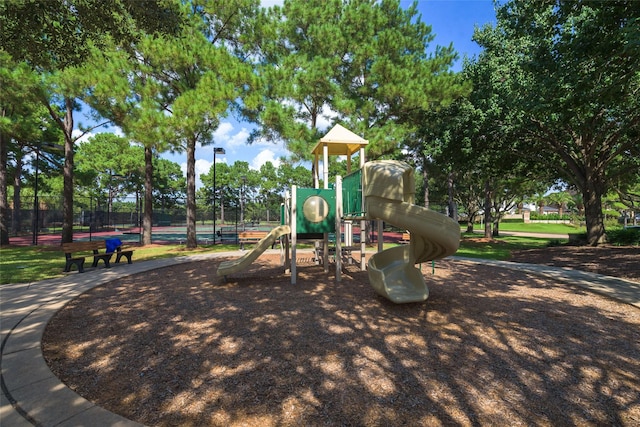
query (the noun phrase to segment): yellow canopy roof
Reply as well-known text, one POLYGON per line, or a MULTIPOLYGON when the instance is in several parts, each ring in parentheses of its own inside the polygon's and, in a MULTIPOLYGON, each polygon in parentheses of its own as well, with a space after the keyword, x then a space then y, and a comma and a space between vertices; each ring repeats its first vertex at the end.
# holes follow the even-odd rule
POLYGON ((364 139, 340 125, 336 124, 314 147, 311 154, 322 155, 324 145, 328 146, 328 155, 345 155, 349 156, 354 153, 358 152, 360 148, 368 144, 368 141, 364 139))

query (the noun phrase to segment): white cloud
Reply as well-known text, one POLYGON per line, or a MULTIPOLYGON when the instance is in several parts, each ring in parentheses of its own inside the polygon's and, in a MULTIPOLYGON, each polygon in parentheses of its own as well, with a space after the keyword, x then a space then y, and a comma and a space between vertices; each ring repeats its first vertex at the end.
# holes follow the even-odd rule
POLYGON ((214 142, 225 142, 229 140, 229 135, 233 129, 233 125, 228 122, 222 122, 213 134, 214 142))
MULTIPOLYGON (((205 159, 197 159, 195 164, 196 184, 196 189, 200 189, 203 185, 200 176, 203 174, 208 174, 212 166, 212 162, 205 159)), ((184 177, 186 177, 187 169, 187 163, 183 161, 180 165, 184 177)), ((226 158, 216 157, 216 164, 226 163, 226 158)))
POLYGON ((222 147, 236 152, 237 148, 245 145, 251 133, 244 127, 241 128, 236 132, 233 124, 229 122, 222 122, 213 134, 213 145, 217 147, 222 147))
POLYGON ((324 105, 321 114, 318 116, 316 125, 319 130, 324 130, 328 131, 332 125, 333 120, 340 116, 336 112, 332 110, 326 105, 324 105))
MULTIPOLYGON (((85 142, 96 134, 89 132, 85 134, 80 138, 76 140, 76 143, 81 144, 85 142)), ((81 135, 82 133, 83 132, 78 129, 74 129, 72 132, 72 138, 75 138, 81 135)))
MULTIPOLYGON (((114 126, 112 126, 109 131, 99 132, 88 132, 86 133, 76 141, 79 145, 87 141, 91 138, 100 133, 111 133, 115 135, 120 137, 124 137, 124 134, 121 128, 114 126)), ((84 132, 78 129, 74 129, 72 132, 72 137, 75 138, 79 136, 84 132)))
MULTIPOLYGON (((201 174, 208 173, 212 165, 212 163, 207 160, 203 159, 200 159, 196 160, 195 168, 196 174, 197 180, 201 174)), ((216 159, 216 162, 218 162, 218 159, 216 159)))
POLYGON ((120 127, 116 126, 112 126, 114 130, 109 132, 112 133, 118 136, 124 137, 124 133, 120 127))
POLYGON ((230 148, 234 149, 237 147, 246 145, 246 143, 250 135, 249 131, 245 128, 242 128, 239 132, 229 138, 227 144, 230 148))
POLYGON ((284 0, 261 0, 262 1, 260 3, 261 7, 267 8, 272 7, 276 5, 281 6, 283 6, 284 0))
POLYGON ((264 149, 257 154, 253 159, 250 165, 250 169, 259 170, 261 166, 267 162, 271 162, 276 168, 280 166, 280 159, 276 158, 276 154, 270 149, 264 149))

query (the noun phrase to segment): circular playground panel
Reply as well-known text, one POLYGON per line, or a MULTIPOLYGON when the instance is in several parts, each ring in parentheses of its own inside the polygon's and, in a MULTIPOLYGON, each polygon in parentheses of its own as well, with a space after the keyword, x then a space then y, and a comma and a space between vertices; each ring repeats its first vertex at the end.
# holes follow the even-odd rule
POLYGON ((245 271, 223 281, 214 274, 223 258, 159 269, 94 288, 67 304, 50 322, 42 339, 44 355, 51 368, 67 385, 96 404, 146 425, 247 425, 252 426, 299 425, 560 425, 636 425, 640 417, 640 314, 637 309, 576 288, 525 273, 445 260, 423 271, 431 292, 426 302, 397 305, 377 295, 369 285, 366 272, 345 264, 341 283, 300 252, 298 284, 290 285, 290 277, 282 272, 278 254, 264 254, 245 271))

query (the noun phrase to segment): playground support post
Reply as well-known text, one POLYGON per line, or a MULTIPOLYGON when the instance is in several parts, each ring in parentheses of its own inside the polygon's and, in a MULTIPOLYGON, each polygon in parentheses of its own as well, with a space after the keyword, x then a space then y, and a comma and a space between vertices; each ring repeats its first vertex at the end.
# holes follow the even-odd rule
MULTIPOLYGON (((281 206, 281 224, 284 225, 288 224, 291 225, 290 212, 290 206, 291 200, 289 191, 285 191, 285 197, 284 202, 281 206)), ((290 252, 291 244, 290 237, 292 233, 290 230, 289 235, 284 236, 284 257, 283 264, 285 273, 287 272, 291 273, 291 261, 290 252)))
POLYGON ((323 147, 323 188, 328 190, 329 186, 329 166, 328 149, 328 145, 325 144, 323 147))
POLYGON ((294 285, 296 284, 297 269, 296 267, 297 247, 297 205, 296 201, 297 197, 297 186, 293 184, 291 191, 291 217, 290 215, 291 232, 291 284, 294 285))
MULTIPOLYGON (((360 225, 360 236, 361 258, 361 271, 366 271, 366 255, 365 257, 366 249, 366 220, 361 218, 360 225)), ((364 147, 360 147, 360 169, 363 170, 365 163, 365 152, 364 147)), ((361 196, 361 205, 364 210, 365 205, 365 200, 364 181, 361 184, 362 191, 361 196)), ((362 174, 361 179, 364 180, 364 174, 362 174)))
MULTIPOLYGON (((328 145, 324 143, 323 147, 323 189, 329 189, 329 180, 328 145)), ((323 260, 324 270, 327 274, 329 270, 328 260, 329 262, 329 233, 325 232, 323 236, 323 260)), ((339 254, 335 252, 335 257, 337 258, 339 254)))
MULTIPOLYGON (((336 246, 335 251, 336 275, 336 282, 340 283, 341 279, 342 245, 341 233, 343 212, 342 187, 342 177, 338 175, 336 178, 336 209, 335 222, 336 220, 335 242, 336 246)), ((328 252, 328 249, 324 252, 328 252)))

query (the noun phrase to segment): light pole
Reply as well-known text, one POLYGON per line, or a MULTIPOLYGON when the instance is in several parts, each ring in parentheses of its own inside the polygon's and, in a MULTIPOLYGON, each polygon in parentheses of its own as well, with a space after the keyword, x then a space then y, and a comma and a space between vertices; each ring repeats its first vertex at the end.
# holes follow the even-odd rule
POLYGON ((214 147, 213 150, 213 208, 213 243, 215 246, 216 236, 216 205, 216 154, 225 154, 224 148, 218 147, 214 147))

